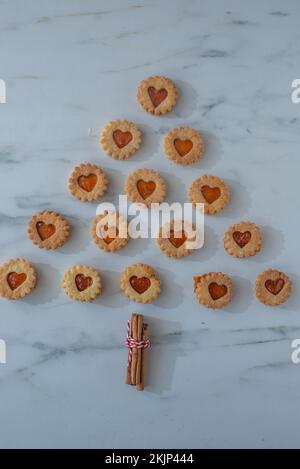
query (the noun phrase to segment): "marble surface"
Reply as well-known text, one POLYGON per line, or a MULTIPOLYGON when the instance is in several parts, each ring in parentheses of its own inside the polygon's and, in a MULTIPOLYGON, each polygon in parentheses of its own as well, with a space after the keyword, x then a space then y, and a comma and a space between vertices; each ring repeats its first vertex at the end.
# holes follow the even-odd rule
POLYGON ((35 264, 39 277, 38 289, 21 302, 0 301, 0 337, 7 343, 7 365, 0 365, 0 447, 196 448, 227 447, 299 447, 300 367, 291 363, 291 340, 300 337, 299 233, 300 107, 291 102, 291 81, 299 76, 299 1, 257 0, 246 2, 235 0, 110 0, 59 0, 0 0, 0 78, 7 82, 7 104, 0 106, 0 261, 20 255, 35 264), (187 188, 195 177, 207 172, 227 179, 232 193, 232 203, 220 216, 206 218, 206 247, 180 262, 162 257, 153 240, 135 240, 117 255, 104 254, 90 242, 89 227, 98 205, 81 203, 68 196, 67 177, 74 166, 84 160, 101 165, 109 174, 110 188, 105 201, 115 201, 127 174, 138 167, 149 167, 162 172, 169 184, 168 201, 185 201, 187 188), (153 342, 149 362, 149 388, 142 394, 124 385, 126 354, 123 342, 127 317, 137 309, 149 319, 153 342), (43 209, 57 210, 70 219, 73 236, 67 245, 56 252, 44 252, 33 246, 26 236, 26 224, 31 215, 43 209), (98 133, 109 119, 124 118, 135 121, 143 130, 144 142, 141 151, 125 163, 107 157, 98 146, 98 133), (197 128, 204 134, 208 149, 203 160, 194 167, 180 168, 168 161, 162 151, 163 136, 169 128, 186 124, 197 128), (138 306, 128 301, 119 289, 119 273, 129 263, 142 261, 156 268, 163 282, 163 292, 155 304, 138 306), (160 118, 145 114, 134 98, 139 81, 153 73, 172 77, 181 92, 175 112, 160 118), (233 276, 237 289, 233 303, 221 311, 202 309, 193 296, 192 275, 218 269, 233 276), (62 273, 75 263, 87 263, 101 271, 104 284, 103 296, 93 304, 85 305, 70 302, 59 286, 62 273), (223 251, 222 234, 230 224, 249 218, 263 227, 265 245, 261 253, 251 260, 234 260, 223 251), (294 283, 294 296, 283 306, 273 310, 258 303, 251 290, 256 276, 269 266, 288 272, 294 283))

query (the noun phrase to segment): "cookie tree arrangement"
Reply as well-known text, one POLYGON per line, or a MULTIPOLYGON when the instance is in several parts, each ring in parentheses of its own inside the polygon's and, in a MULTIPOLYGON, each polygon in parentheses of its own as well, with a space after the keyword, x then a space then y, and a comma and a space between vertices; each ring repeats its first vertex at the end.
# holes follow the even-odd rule
MULTIPOLYGON (((126 160, 137 153, 142 143, 142 134, 136 123, 123 119, 115 119, 106 124, 99 138, 100 144, 105 153, 116 160, 126 160)), ((69 221, 59 213, 47 209, 31 217, 28 226, 28 237, 39 249, 54 250, 59 249, 68 241, 70 234, 69 221)), ((199 163, 205 152, 205 142, 198 130, 188 126, 181 126, 169 130, 164 137, 164 151, 168 159, 182 167, 199 163)), ((162 116, 172 111, 176 104, 178 96, 177 88, 171 79, 163 76, 150 76, 141 82, 137 90, 137 100, 143 109, 154 116, 162 116)), ((128 266, 121 275, 120 287, 130 300, 146 304, 155 301, 161 290, 161 284, 155 269, 144 263, 128 266)), ((0 268, 0 296, 12 300, 20 299, 29 294, 36 287, 37 275, 34 268, 27 260, 18 258, 6 261, 0 268)), ((152 203, 161 204, 166 196, 167 186, 163 177, 155 169, 141 168, 129 174, 125 182, 125 190, 131 201, 150 208, 152 203)), ((107 174, 97 165, 87 162, 76 165, 69 178, 68 185, 71 196, 82 202, 92 202, 98 200, 105 195, 109 182, 107 174)), ((230 200, 230 192, 226 182, 217 176, 204 174, 197 177, 190 186, 188 193, 188 200, 195 205, 199 203, 203 204, 205 214, 216 215, 226 208, 230 200)), ((92 302, 103 292, 100 273, 88 265, 78 264, 65 272, 61 283, 65 292, 73 301, 92 302)), ((194 292, 200 304, 209 308, 220 308, 230 303, 233 295, 233 282, 229 276, 220 272, 212 272, 194 276, 194 292)), ((238 259, 244 259, 257 255, 262 248, 262 234, 260 228, 252 221, 242 221, 228 228, 224 236, 224 249, 229 255, 238 259)), ((118 213, 114 213, 115 219, 113 226, 105 221, 110 214, 106 212, 95 217, 91 227, 91 236, 97 248, 110 255, 124 248, 128 242, 127 222, 118 213), (127 235, 121 235, 125 229, 127 235)), ((292 290, 292 282, 286 274, 277 270, 268 269, 257 277, 255 285, 255 295, 264 305, 277 306, 286 301, 292 290)), ((192 253, 187 244, 190 240, 189 231, 185 224, 175 230, 173 219, 168 226, 160 228, 156 242, 162 253, 169 258, 178 260, 192 253), (167 229, 167 236, 161 235, 167 229)), ((140 343, 140 328, 136 338, 136 317, 130 327, 136 343, 140 343)))

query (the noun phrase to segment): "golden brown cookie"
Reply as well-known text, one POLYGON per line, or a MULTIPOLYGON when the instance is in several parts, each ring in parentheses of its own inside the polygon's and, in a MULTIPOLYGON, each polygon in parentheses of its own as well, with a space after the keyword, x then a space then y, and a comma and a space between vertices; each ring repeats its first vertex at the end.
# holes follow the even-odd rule
POLYGON ((139 102, 145 111, 152 114, 157 115, 162 115, 167 113, 171 111, 175 105, 177 100, 177 89, 174 83, 168 78, 161 76, 151 76, 141 82, 138 88, 137 93, 137 98, 139 102))
POLYGON ((16 300, 22 298, 31 293, 34 288, 36 284, 36 273, 34 269, 30 263, 23 259, 18 258, 6 261, 0 268, 0 296, 1 296, 10 300, 16 300))
POLYGON ((285 302, 291 294, 292 290, 292 283, 288 276, 282 272, 277 270, 269 269, 259 275, 256 280, 255 288, 256 296, 260 302, 266 305, 272 306, 276 306, 281 304, 285 302))
POLYGON ((134 203, 140 203, 145 205, 149 207, 154 203, 160 203, 164 200, 166 193, 166 184, 164 180, 160 174, 150 169, 139 169, 128 175, 125 184, 125 190, 127 194, 134 203))
POLYGON ((261 249, 262 243, 262 236, 260 228, 255 224, 251 222, 247 221, 243 221, 230 227, 226 232, 224 236, 224 246, 226 251, 231 255, 235 257, 242 258, 253 256, 258 253, 261 249))
POLYGON ((97 298, 101 293, 101 278, 98 272, 94 269, 86 265, 80 265, 78 264, 66 271, 63 277, 62 281, 62 285, 66 294, 73 300, 78 301, 87 302, 91 302, 97 298))
POLYGON ((137 302, 146 304, 154 301, 160 292, 160 281, 154 269, 148 265, 144 264, 135 264, 128 267, 123 271, 121 275, 120 282, 121 288, 128 297, 132 300, 137 302))
POLYGON ((186 221, 184 222, 181 220, 174 220, 160 228, 157 240, 157 243, 162 252, 168 257, 177 258, 185 257, 186 256, 194 250, 188 247, 188 241, 195 241, 195 233, 194 228, 191 224, 186 221))
POLYGON ((107 154, 115 159, 121 160, 126 159, 135 153, 139 149, 141 142, 141 132, 135 124, 126 120, 115 120, 108 123, 103 130, 99 140, 102 147, 107 154))
POLYGON ((194 277, 194 291, 199 303, 209 308, 220 308, 226 305, 231 301, 233 294, 233 286, 232 281, 230 277, 222 273, 218 272, 211 272, 203 275, 194 277))
POLYGON ((28 225, 28 235, 35 245, 43 249, 54 250, 64 245, 68 238, 70 230, 69 223, 58 213, 51 211, 43 211, 33 216, 28 225))
POLYGON ((117 212, 107 212, 107 211, 102 214, 96 216, 93 221, 92 225, 91 230, 92 237, 96 245, 101 249, 107 252, 114 252, 124 247, 127 243, 129 239, 127 223, 117 212))
POLYGON ((189 165, 193 164, 199 160, 202 156, 204 152, 204 141, 200 134, 195 129, 188 127, 180 127, 170 130, 166 135, 164 141, 164 150, 169 159, 180 165, 189 165))
POLYGON ((214 214, 220 212, 228 204, 230 196, 229 190, 227 186, 223 180, 215 176, 203 175, 194 181, 190 187, 189 192, 189 201, 195 205, 198 203, 204 203, 204 210, 205 214, 214 214))
POLYGON ((99 199, 107 190, 108 182, 107 177, 105 173, 101 168, 96 165, 88 163, 85 163, 75 167, 69 179, 69 188, 70 192, 73 196, 79 200, 84 201, 91 201, 99 199))

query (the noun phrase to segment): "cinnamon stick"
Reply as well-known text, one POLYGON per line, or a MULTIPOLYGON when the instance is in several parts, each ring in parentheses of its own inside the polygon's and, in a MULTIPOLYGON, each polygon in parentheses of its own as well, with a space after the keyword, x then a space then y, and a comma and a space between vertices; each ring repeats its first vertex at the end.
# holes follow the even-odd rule
MULTIPOLYGON (((135 348, 132 349, 131 371, 131 383, 132 385, 136 385, 136 380, 137 362, 138 350, 135 348)), ((138 340, 138 315, 133 313, 132 318, 132 330, 131 335, 134 340, 138 340)))
MULTIPOLYGON (((130 385, 132 384, 131 379, 131 360, 130 358, 131 352, 130 348, 128 351, 128 358, 126 370, 126 384, 130 385)), ((132 337, 132 319, 131 317, 130 324, 130 334, 132 337)))
MULTIPOLYGON (((141 378, 142 358, 142 351, 141 349, 137 349, 137 357, 136 376, 136 385, 139 385, 141 382, 141 378)), ((143 326, 143 316, 139 314, 137 316, 137 340, 140 342, 142 340, 143 326)))
MULTIPOLYGON (((142 359, 141 364, 142 362, 141 371, 141 383, 137 386, 137 390, 139 391, 143 391, 145 386, 146 371, 148 355, 148 349, 144 349, 140 352, 142 352, 142 359)), ((148 324, 143 324, 143 328, 142 339, 143 341, 147 341, 149 339, 149 335, 148 324)))

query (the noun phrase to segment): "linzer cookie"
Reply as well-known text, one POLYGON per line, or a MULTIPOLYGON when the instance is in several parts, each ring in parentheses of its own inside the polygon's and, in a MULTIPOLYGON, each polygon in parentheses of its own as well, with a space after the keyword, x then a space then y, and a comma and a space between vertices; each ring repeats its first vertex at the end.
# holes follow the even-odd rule
POLYGON ((28 225, 28 235, 32 242, 40 248, 51 250, 54 250, 64 245, 68 238, 70 230, 69 223, 58 213, 51 211, 44 211, 33 216, 28 225))
POLYGON ((166 256, 174 258, 178 258, 185 257, 194 250, 188 247, 188 243, 194 241, 195 237, 195 232, 192 225, 186 221, 178 220, 174 220, 159 228, 159 234, 157 240, 157 244, 161 250, 166 256))
POLYGON ((154 203, 160 203, 164 200, 166 193, 166 184, 164 180, 160 174, 150 169, 139 169, 128 175, 125 184, 125 190, 127 194, 130 198, 132 202, 144 204, 145 206, 150 207, 154 203))
POLYGON ((107 190, 108 182, 107 177, 104 171, 96 165, 88 163, 85 163, 75 167, 69 179, 69 188, 70 192, 73 196, 79 200, 84 201, 91 201, 99 199, 107 190))
POLYGON ((123 160, 128 158, 132 155, 139 149, 141 142, 141 132, 135 124, 126 120, 115 120, 108 123, 103 130, 100 139, 100 143, 102 147, 107 154, 115 159, 123 160))
POLYGON ((218 272, 211 272, 203 275, 194 277, 194 291, 199 303, 209 308, 220 308, 226 305, 231 301, 233 293, 233 286, 232 281, 230 277, 222 273, 218 272))
POLYGON ((68 270, 64 275, 62 281, 62 285, 66 294, 73 300, 77 301, 86 302, 91 302, 97 298, 101 293, 101 278, 98 272, 94 269, 88 266, 78 264, 68 270))
POLYGON ((198 161, 202 156, 204 152, 204 143, 203 139, 199 133, 195 129, 188 127, 180 127, 173 129, 166 134, 164 141, 164 148, 165 152, 169 159, 180 165, 189 165, 194 163, 198 161))
POLYGON ((292 290, 292 283, 288 276, 282 272, 277 270, 269 269, 259 275, 256 280, 255 289, 256 295, 259 301, 266 305, 272 306, 276 306, 281 304, 285 302, 291 294, 292 290))
POLYGON ((127 222, 116 212, 107 212, 107 211, 95 217, 93 221, 91 229, 92 237, 95 243, 98 247, 104 251, 109 252, 114 252, 119 250, 123 248, 127 243, 129 239, 128 231, 127 226, 127 222))
POLYGON ((251 222, 247 221, 243 221, 230 227, 226 232, 224 238, 224 246, 226 251, 231 255, 235 257, 242 258, 253 256, 259 252, 261 248, 262 242, 262 238, 261 231, 257 225, 251 222))
POLYGON ((230 196, 228 187, 223 180, 215 176, 205 175, 195 180, 190 187, 189 192, 189 201, 194 204, 200 203, 204 204, 204 214, 214 214, 220 212, 228 204, 230 196))
POLYGON ((148 265, 144 264, 135 264, 128 267, 123 271, 121 275, 120 282, 121 288, 128 297, 132 300, 137 302, 146 304, 154 301, 160 292, 160 281, 154 269, 148 265))
POLYGON ((0 296, 1 296, 9 300, 16 300, 22 298, 31 293, 34 288, 36 284, 36 274, 34 268, 25 259, 17 259, 9 260, 3 264, 0 268, 0 296))
POLYGON ((167 113, 171 111, 175 105, 177 100, 177 89, 174 83, 168 78, 161 76, 151 76, 141 82, 138 88, 137 93, 137 98, 139 102, 145 111, 152 114, 157 115, 162 115, 167 113))

